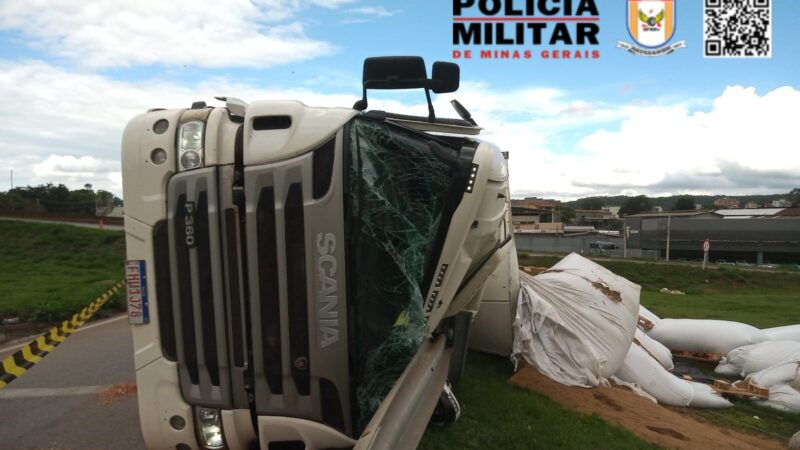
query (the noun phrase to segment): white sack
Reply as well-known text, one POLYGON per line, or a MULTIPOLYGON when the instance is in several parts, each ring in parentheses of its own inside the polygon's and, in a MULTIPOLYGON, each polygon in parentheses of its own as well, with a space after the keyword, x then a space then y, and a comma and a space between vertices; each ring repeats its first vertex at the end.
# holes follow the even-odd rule
POLYGON ((800 360, 800 342, 792 341, 766 341, 758 344, 749 345, 737 348, 729 352, 727 356, 723 358, 715 370, 717 373, 729 375, 739 375, 743 376, 760 371, 781 363, 796 361, 800 360))
POLYGON ((670 350, 660 343, 651 338, 641 330, 637 328, 634 337, 645 351, 658 361, 666 370, 672 370, 674 367, 673 359, 670 350))
POLYGON ((696 382, 688 382, 692 388, 693 392, 693 397, 689 406, 696 408, 722 408, 731 407, 734 405, 716 391, 709 385, 696 382))
POLYGON ((768 339, 772 340, 789 341, 800 341, 800 325, 789 325, 780 327, 770 328, 762 330, 766 335, 768 339))
POLYGON ((637 322, 640 290, 639 286, 574 253, 565 258, 546 272, 534 277, 520 272, 521 285, 514 327, 513 356, 521 357, 543 374, 563 384, 589 387, 597 385, 615 373, 622 363, 632 341, 637 322))
POLYGON ((800 413, 800 392, 790 386, 782 385, 778 385, 770 388, 769 393, 769 399, 766 401, 760 401, 757 403, 777 409, 796 413, 800 413))
POLYGON ((661 319, 658 326, 646 333, 652 338, 658 341, 671 350, 722 354, 726 354, 733 349, 746 345, 758 343, 767 340, 766 334, 752 326, 736 322, 713 320, 674 319, 661 319))
POLYGON ((654 326, 658 324, 661 320, 659 317, 642 305, 640 305, 638 314, 644 318, 650 321, 654 326))
POLYGON ((615 375, 618 379, 638 385, 643 390, 656 399, 658 403, 675 406, 689 406, 692 401, 694 394, 693 389, 689 382, 678 378, 668 372, 642 348, 634 343, 630 347, 626 357, 622 365, 615 375))
POLYGON ((769 388, 778 385, 790 385, 796 388, 800 388, 800 363, 796 362, 789 362, 785 363, 781 363, 748 375, 746 379, 759 386, 769 388))

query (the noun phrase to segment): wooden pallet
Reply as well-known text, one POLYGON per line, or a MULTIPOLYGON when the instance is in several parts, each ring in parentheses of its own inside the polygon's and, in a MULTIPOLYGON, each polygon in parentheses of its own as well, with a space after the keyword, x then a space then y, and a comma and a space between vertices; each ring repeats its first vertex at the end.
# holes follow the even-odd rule
POLYGON ((716 380, 712 386, 713 389, 721 394, 724 394, 766 400, 769 398, 769 389, 763 387, 752 383, 748 380, 743 380, 731 383, 721 380, 716 380))
POLYGON ((719 363, 724 355, 720 354, 700 352, 696 352, 682 351, 672 350, 673 356, 680 357, 697 361, 705 362, 710 363, 719 363))

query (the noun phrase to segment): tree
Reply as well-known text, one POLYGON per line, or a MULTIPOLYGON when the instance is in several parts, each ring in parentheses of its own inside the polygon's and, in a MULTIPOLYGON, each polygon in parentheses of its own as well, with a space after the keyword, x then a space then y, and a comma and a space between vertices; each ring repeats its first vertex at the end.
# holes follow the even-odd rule
POLYGON ((576 215, 575 210, 563 204, 559 204, 556 210, 560 219, 561 223, 571 223, 575 219, 576 215))
POLYGON ((796 188, 789 192, 789 201, 791 201, 793 207, 800 207, 800 188, 796 188))
POLYGON ((650 199, 644 195, 640 195, 635 197, 627 197, 619 211, 620 216, 627 216, 641 213, 642 212, 647 212, 652 210, 652 205, 650 199))
POLYGON ((599 197, 590 197, 582 200, 580 204, 581 209, 590 210, 602 210, 605 205, 603 199, 599 197))
POLYGON ((694 197, 687 195, 682 196, 678 197, 672 209, 674 211, 678 211, 695 210, 695 201, 694 197))

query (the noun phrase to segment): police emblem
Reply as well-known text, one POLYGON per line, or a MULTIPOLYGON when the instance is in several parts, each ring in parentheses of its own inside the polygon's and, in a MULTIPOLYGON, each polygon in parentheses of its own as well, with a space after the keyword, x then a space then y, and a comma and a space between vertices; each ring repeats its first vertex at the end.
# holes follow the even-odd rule
POLYGON ((631 44, 619 41, 617 46, 637 55, 646 56, 659 56, 671 53, 677 49, 685 47, 685 40, 668 45, 674 34, 676 22, 675 0, 627 0, 627 26, 630 37, 634 40, 635 44, 631 44))

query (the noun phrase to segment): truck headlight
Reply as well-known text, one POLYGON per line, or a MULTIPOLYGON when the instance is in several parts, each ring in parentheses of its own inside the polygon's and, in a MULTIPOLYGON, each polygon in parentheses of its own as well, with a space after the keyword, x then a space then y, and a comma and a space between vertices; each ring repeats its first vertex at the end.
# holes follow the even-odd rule
POLYGON ((182 124, 179 130, 178 143, 178 147, 179 171, 188 170, 198 168, 203 166, 203 147, 204 123, 200 121, 192 121, 182 124))
POLYGON ((199 430, 200 443, 204 448, 212 450, 225 448, 220 412, 216 409, 198 407, 196 410, 196 418, 199 430))

